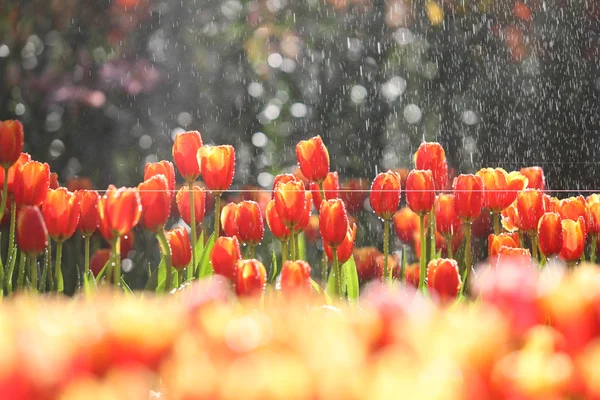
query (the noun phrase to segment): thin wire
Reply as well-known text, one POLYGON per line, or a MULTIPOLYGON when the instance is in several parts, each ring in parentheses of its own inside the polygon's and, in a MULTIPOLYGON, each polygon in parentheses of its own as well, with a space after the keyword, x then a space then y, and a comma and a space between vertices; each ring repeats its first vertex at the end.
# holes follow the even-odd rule
MULTIPOLYGON (((434 192, 448 194, 459 192, 459 193, 466 192, 471 193, 476 192, 491 193, 508 193, 521 192, 522 190, 459 190, 450 190, 434 191, 434 192)), ((562 193, 577 192, 586 193, 600 193, 600 189, 549 189, 547 188, 541 192, 562 193)), ((217 192, 226 193, 268 193, 272 191, 268 189, 231 189, 224 191, 220 190, 217 192)), ((373 191, 370 189, 345 189, 331 190, 325 189, 325 192, 352 193, 369 193, 373 191)), ((432 192, 431 190, 426 190, 412 189, 410 190, 373 190, 378 193, 392 193, 399 192, 404 193, 409 192, 411 193, 432 192)), ((179 190, 138 190, 138 192, 146 192, 150 193, 155 192, 170 192, 175 193, 179 190)), ((310 190, 289 190, 286 192, 305 192, 310 190)), ((105 193, 109 190, 98 190, 92 189, 99 193, 105 193)), ((206 192, 213 193, 209 190, 206 190, 206 192)))

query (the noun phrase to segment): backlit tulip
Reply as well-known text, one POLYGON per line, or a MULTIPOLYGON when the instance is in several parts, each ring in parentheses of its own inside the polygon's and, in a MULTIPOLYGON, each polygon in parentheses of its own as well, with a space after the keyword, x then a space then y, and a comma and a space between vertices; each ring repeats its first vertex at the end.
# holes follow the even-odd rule
POLYGON ((301 232, 305 230, 309 223, 312 209, 312 193, 309 191, 305 191, 305 204, 304 213, 298 224, 295 229, 296 232, 301 232))
MULTIPOLYGON (((15 186, 14 184, 16 171, 23 165, 31 161, 31 156, 27 153, 21 153, 19 157, 15 163, 8 169, 8 193, 13 196, 15 186)), ((5 169, 0 165, 0 191, 3 186, 5 178, 5 169)))
POLYGON ((526 189, 519 193, 517 197, 516 204, 519 220, 519 229, 523 231, 532 232, 537 232, 538 223, 541 217, 545 212, 543 194, 540 190, 534 189, 526 189))
POLYGON ((67 180, 65 187, 70 191, 74 192, 82 190, 93 190, 93 184, 89 177, 75 177, 67 180))
POLYGON ((600 203, 600 194, 596 193, 590 195, 586 198, 586 202, 588 205, 588 207, 592 207, 590 206, 596 203, 600 203))
POLYGON ((429 213, 434 206, 435 196, 433 176, 430 170, 412 170, 407 177, 406 186, 406 200, 409 208, 417 214, 422 215, 429 213))
POLYGON ((188 131, 190 132, 181 133, 176 136, 172 151, 173 158, 179 172, 186 182, 192 182, 196 180, 200 174, 200 165, 197 156, 198 151, 203 145, 200 133, 196 131, 188 131))
POLYGON ((518 214, 517 206, 516 201, 501 212, 502 220, 501 219, 502 226, 506 231, 513 232, 518 230, 520 226, 520 220, 518 214))
POLYGON ((455 212, 460 219, 465 222, 472 222, 481 212, 483 204, 483 195, 484 189, 482 180, 479 176, 468 174, 469 175, 461 174, 453 181, 454 204, 455 212))
MULTIPOLYGON (((339 194, 339 181, 337 172, 330 172, 322 183, 325 195, 326 200, 338 198, 339 194)), ((316 209, 318 210, 323 199, 322 198, 320 189, 319 184, 315 182, 310 182, 310 188, 313 202, 316 209)))
POLYGON ((448 171, 447 162, 444 150, 440 144, 436 142, 422 142, 415 154, 415 165, 417 170, 430 170, 432 174, 436 190, 443 190, 446 188, 448 177, 448 171))
POLYGON ((13 165, 18 159, 22 151, 24 142, 24 131, 23 126, 19 120, 7 120, 5 121, 0 121, 0 166, 6 169, 13 165))
POLYGON ((333 199, 331 200, 322 201, 319 216, 319 226, 322 239, 324 243, 333 248, 340 246, 347 236, 348 224, 348 219, 344 204, 340 199, 333 199))
POLYGON ((182 270, 189 265, 192 257, 192 252, 189 234, 185 228, 181 227, 177 227, 172 230, 165 232, 169 243, 172 256, 172 265, 175 269, 182 270))
POLYGON ((488 238, 488 258, 495 268, 500 248, 505 247, 509 247, 516 248, 520 247, 518 241, 514 238, 513 234, 507 233, 497 234, 490 234, 488 238))
POLYGON ((264 223, 258 203, 254 201, 243 201, 238 204, 237 214, 238 236, 242 242, 247 244, 250 246, 255 246, 259 244, 264 235, 264 223))
POLYGON ((400 197, 401 183, 400 176, 391 171, 386 171, 388 172, 378 174, 372 183, 370 195, 370 203, 373 210, 378 216, 385 220, 389 220, 397 210, 400 202, 400 197))
MULTIPOLYGON (((188 226, 192 226, 189 187, 183 185, 177 193, 176 198, 177 208, 180 216, 188 226)), ((206 193, 205 189, 197 185, 193 185, 194 198, 195 224, 196 226, 201 223, 205 215, 206 197, 206 193)))
POLYGON ((403 207, 393 215, 393 224, 395 231, 397 235, 403 243, 408 244, 412 243, 414 235, 419 232, 419 216, 415 213, 408 207, 403 207))
POLYGON ((76 194, 67 191, 65 187, 54 190, 50 188, 43 203, 42 210, 44 221, 48 232, 51 238, 58 242, 62 242, 73 235, 77 227, 80 217, 80 207, 78 198, 76 194))
POLYGON ((230 202, 222 208, 220 218, 221 226, 226 236, 231 237, 238 237, 238 219, 237 215, 238 209, 238 204, 230 202))
MULTIPOLYGON (((349 226, 344 239, 342 243, 338 246, 336 251, 337 259, 340 264, 344 263, 350 259, 353 253, 356 235, 356 224, 353 224, 352 227, 349 226)), ((325 252, 329 260, 333 260, 333 252, 331 247, 326 243, 324 243, 325 252)))
POLYGON ((48 232, 41 213, 37 206, 30 206, 26 205, 19 210, 16 223, 16 239, 20 250, 29 255, 36 256, 44 252, 48 243, 48 232))
POLYGON ((588 206, 582 195, 577 197, 572 197, 560 200, 557 205, 556 212, 560 215, 561 219, 569 219, 577 221, 580 216, 584 219, 586 230, 589 230, 590 217, 589 212, 588 206))
POLYGON ((248 260, 239 260, 236 265, 234 272, 234 286, 237 297, 247 297, 258 296, 264 291, 266 280, 266 270, 263 264, 259 261, 255 259, 250 259, 248 260))
POLYGON ((419 263, 414 263, 406 266, 404 279, 406 284, 418 289, 420 277, 420 267, 419 263))
POLYGON ((217 238, 210 255, 210 258, 214 273, 221 275, 233 280, 234 271, 237 261, 241 259, 241 253, 239 243, 237 237, 223 237, 225 236, 217 238))
POLYGON ((168 182, 163 174, 152 176, 147 180, 138 185, 139 197, 141 203, 143 223, 146 229, 156 233, 164 227, 170 215, 171 200, 171 196, 168 190, 168 182))
POLYGON ((382 254, 376 247, 364 247, 360 248, 355 248, 353 252, 353 256, 355 261, 358 277, 360 282, 366 282, 376 277, 377 267, 376 260, 378 256, 382 254))
POLYGON ((48 164, 35 161, 30 161, 23 165, 15 171, 14 191, 13 195, 15 200, 18 205, 41 205, 45 198, 49 188, 50 170, 48 164))
POLYGON ((197 154, 203 179, 207 186, 211 191, 219 193, 229 189, 232 183, 235 170, 235 151, 233 147, 229 145, 221 146, 203 146, 199 149, 197 154))
POLYGON ((76 192, 76 194, 79 204, 80 214, 79 222, 77 227, 83 236, 91 236, 97 228, 99 223, 98 200, 99 196, 98 192, 94 190, 80 190, 76 192))
POLYGON ((484 190, 484 199, 483 206, 491 212, 497 214, 501 212, 505 208, 508 185, 507 172, 501 168, 491 169, 493 168, 483 168, 476 173, 482 179, 484 190))
POLYGON ((288 240, 290 236, 290 231, 280 218, 275 207, 275 200, 271 200, 267 205, 265 213, 266 215, 266 220, 269 228, 277 240, 284 242, 288 240))
POLYGON ((158 175, 162 175, 166 178, 167 184, 167 189, 171 198, 175 195, 175 173, 174 168, 172 163, 168 161, 163 160, 158 162, 152 163, 146 163, 144 171, 144 181, 148 180, 153 176, 158 175))
POLYGON ((285 183, 298 181, 298 180, 294 175, 290 174, 280 174, 274 177, 272 192, 272 197, 273 199, 275 195, 275 191, 279 183, 285 184, 285 183))
POLYGON ((340 185, 340 189, 339 198, 343 200, 348 212, 353 214, 359 212, 363 207, 365 200, 368 196, 370 182, 365 179, 351 179, 340 185))
POLYGON ((588 206, 589 207, 590 215, 589 233, 592 234, 596 234, 600 233, 600 202, 596 203, 594 203, 588 206))
POLYGON ((110 249, 97 249, 90 260, 90 268, 95 278, 100 273, 106 264, 110 259, 111 253, 110 249))
POLYGON ((311 284, 310 280, 311 276, 311 267, 307 262, 300 260, 296 261, 288 261, 284 262, 281 272, 281 279, 280 284, 282 293, 287 293, 310 292, 311 288, 311 284))
POLYGON ((507 268, 507 265, 515 266, 521 268, 527 268, 531 267, 532 263, 532 258, 529 249, 514 247, 503 246, 499 249, 497 259, 495 264, 496 268, 507 268))
POLYGON ((559 254, 562 248, 563 234, 561 219, 560 215, 556 213, 546 213, 540 218, 537 231, 538 233, 539 246, 540 250, 546 257, 550 257, 559 254))
POLYGON ((299 167, 303 175, 311 182, 321 182, 325 180, 328 174, 330 165, 328 151, 319 135, 308 140, 300 141, 296 147, 296 155, 299 167))
POLYGON ((528 179, 523 175, 520 172, 514 171, 507 175, 507 190, 504 207, 505 208, 512 204, 516 199, 519 192, 527 188, 528 183, 528 179))
POLYGON ((584 219, 581 217, 576 221, 569 219, 565 219, 561 220, 563 236, 562 248, 559 254, 559 257, 566 262, 574 262, 580 259, 584 252, 586 237, 586 232, 584 219))
POLYGON ((436 214, 436 228, 441 234, 446 236, 457 232, 461 224, 460 220, 456 214, 454 207, 454 195, 450 194, 441 194, 437 196, 435 204, 436 214))
POLYGON ((544 192, 545 188, 545 180, 544 173, 541 167, 535 166, 531 167, 523 168, 519 171, 523 175, 528 179, 528 183, 527 188, 532 189, 538 189, 544 192))
POLYGON ((140 219, 142 211, 142 207, 139 194, 137 188, 129 188, 123 187, 118 189, 114 186, 110 185, 107 190, 102 202, 105 207, 98 206, 101 223, 105 220, 109 230, 118 236, 122 236, 131 231, 134 226, 136 226, 140 219))
POLYGON ((300 181, 291 181, 286 183, 279 183, 275 189, 274 198, 276 210, 281 220, 291 229, 295 229, 304 218, 306 211, 306 206, 305 185, 300 181))
POLYGON ((438 299, 442 304, 446 304, 455 300, 461 288, 461 280, 457 263, 455 260, 442 258, 430 261, 427 267, 427 284, 431 294, 438 299))

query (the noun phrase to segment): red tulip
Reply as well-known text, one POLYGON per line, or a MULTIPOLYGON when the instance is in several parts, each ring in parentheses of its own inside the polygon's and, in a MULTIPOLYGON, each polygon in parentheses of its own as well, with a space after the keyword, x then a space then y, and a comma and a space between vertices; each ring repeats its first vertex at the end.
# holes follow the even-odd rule
POLYGON ((24 131, 23 126, 20 121, 14 120, 7 120, 5 121, 0 121, 0 165, 4 168, 9 168, 15 163, 16 163, 22 151, 24 142, 24 131))
POLYGON ((62 242, 73 235, 77 227, 80 217, 80 207, 77 195, 66 190, 66 188, 60 188, 55 190, 51 189, 48 190, 42 209, 44 221, 48 232, 51 238, 58 242, 62 242))
POLYGON ((508 233, 497 234, 490 234, 488 238, 488 257, 495 268, 498 257, 499 252, 502 247, 506 247, 519 248, 519 244, 518 239, 516 241, 512 234, 508 233))
MULTIPOLYGON (((349 226, 345 237, 343 241, 337 248, 336 252, 337 258, 339 263, 342 264, 349 260, 353 253, 356 235, 356 224, 353 224, 352 227, 349 226)), ((331 247, 324 241, 324 249, 327 256, 329 260, 333 260, 333 252, 331 247)))
POLYGON ((378 256, 383 254, 375 247, 365 247, 361 248, 354 248, 353 255, 356 265, 358 277, 360 282, 365 282, 370 280, 376 277, 377 269, 377 261, 378 256))
POLYGON ((36 256, 44 252, 48 243, 48 232, 41 213, 38 207, 26 205, 19 210, 16 225, 16 238, 19 249, 28 255, 36 256))
POLYGON ((228 189, 232 183, 235 170, 235 151, 233 147, 229 145, 221 146, 203 146, 199 149, 197 154, 203 178, 208 188, 214 192, 222 192, 228 189))
POLYGON ((325 180, 329 171, 330 164, 328 151, 319 135, 308 140, 302 141, 299 142, 296 147, 296 154, 299 167, 302 173, 309 181, 316 182, 321 182, 325 180))
POLYGON ((499 213, 507 206, 506 201, 508 186, 508 174, 504 169, 500 168, 493 169, 491 168, 483 168, 476 173, 482 179, 484 190, 484 199, 483 206, 493 213, 499 213))
POLYGON ((397 211, 400 201, 401 180, 399 175, 391 171, 386 171, 388 172, 378 174, 372 183, 370 195, 370 203, 373 210, 377 215, 385 220, 391 219, 394 213, 397 211))
POLYGON ((170 231, 165 232, 171 249, 172 259, 172 266, 178 270, 182 270, 188 266, 192 258, 192 252, 190 238, 186 229, 182 227, 177 227, 170 231))
MULTIPOLYGON (((110 249, 97 249, 90 260, 90 269, 95 277, 97 277, 111 257, 111 253, 110 249)), ((110 276, 109 279, 113 279, 110 276)))
POLYGON ((406 200, 409 208, 418 215, 423 215, 429 213, 433 207, 435 199, 434 183, 432 174, 430 170, 412 170, 407 177, 406 186, 406 200))
POLYGON ((264 291, 266 280, 266 270, 263 264, 259 261, 255 259, 250 259, 248 260, 239 260, 236 265, 234 272, 234 285, 237 296, 242 297, 251 297, 260 295, 264 291))
POLYGON ((98 207, 101 222, 100 227, 104 222, 108 229, 113 235, 122 236, 131 231, 133 227, 137 225, 141 216, 142 211, 142 207, 138 190, 134 188, 127 188, 123 187, 119 189, 110 184, 98 207))
POLYGON ((539 221, 537 232, 539 241, 539 247, 542 253, 547 257, 559 254, 562 248, 563 240, 563 232, 560 214, 555 213, 544 213, 539 221))
MULTIPOLYGON (((180 215, 183 220, 188 226, 192 226, 191 215, 190 198, 189 187, 185 184, 177 193, 176 198, 177 208, 180 215)), ((206 193, 205 189, 197 185, 193 185, 194 197, 195 225, 199 225, 203 220, 206 208, 206 193)))
POLYGON ((238 209, 238 204, 234 203, 227 203, 222 209, 220 218, 221 226, 226 236, 231 237, 238 237, 238 219, 237 215, 238 209))
POLYGON ((510 232, 513 232, 518 230, 520 226, 520 221, 516 204, 516 201, 508 207, 504 209, 501 213, 502 218, 501 223, 504 229, 510 232))
MULTIPOLYGON (((23 165, 31 161, 31 156, 27 153, 22 153, 17 160, 8 170, 8 193, 12 195, 14 194, 14 190, 15 186, 14 184, 16 171, 23 165)), ((5 174, 5 169, 0 165, 0 191, 4 184, 5 174)))
POLYGON ((576 221, 568 219, 563 219, 561 222, 562 226, 563 238, 562 248, 558 256, 563 260, 569 262, 573 262, 579 260, 583 254, 585 246, 586 237, 585 220, 581 217, 576 221))
POLYGON ((596 234, 600 233, 600 202, 597 202, 589 204, 590 218, 589 234, 596 234))
POLYGON ((82 190, 92 190, 93 188, 93 184, 91 180, 89 178, 85 177, 75 177, 68 180, 67 181, 65 187, 66 185, 67 190, 74 192, 82 190))
POLYGON ((507 175, 507 189, 504 206, 504 209, 512 204, 516 200, 518 193, 526 188, 528 184, 528 179, 523 175, 519 172, 513 171, 507 175))
POLYGON ((54 190, 59 188, 60 186, 60 185, 58 181, 58 174, 54 172, 53 171, 50 175, 49 184, 49 189, 53 189, 54 190))
POLYGON ((579 197, 574 197, 563 199, 559 201, 556 208, 556 212, 560 215, 561 219, 569 219, 577 221, 579 217, 583 217, 586 227, 586 231, 589 230, 590 220, 589 208, 583 196, 577 196, 579 197))
POLYGON ((129 252, 134 248, 135 242, 135 236, 133 231, 131 231, 121 236, 120 241, 120 249, 121 259, 127 258, 129 252))
POLYGON ((171 196, 168 190, 168 182, 164 175, 155 175, 138 185, 139 197, 142 208, 142 214, 144 226, 149 230, 156 233, 164 227, 170 215, 171 200, 171 196))
POLYGON ((320 232, 324 243, 333 248, 336 248, 341 245, 347 236, 348 224, 348 219, 344 204, 340 199, 333 199, 331 200, 323 201, 321 204, 319 219, 320 232))
POLYGON ((436 229, 443 235, 449 235, 457 232, 461 225, 461 221, 456 214, 454 207, 454 195, 450 194, 441 194, 437 196, 435 205, 436 209, 436 229))
POLYGON ((238 260, 241 260, 241 253, 239 243, 236 237, 228 237, 222 236, 217 238, 210 255, 210 258, 214 273, 221 275, 233 280, 234 276, 234 270, 238 260))
MULTIPOLYGON (((322 182, 323 186, 326 200, 337 198, 339 197, 339 181, 337 172, 328 172, 326 179, 322 182)), ((310 188, 315 208, 319 210, 322 200, 321 193, 319 185, 317 182, 310 182, 310 188)))
POLYGON ((436 190, 443 190, 447 187, 448 173, 448 168, 444 150, 440 144, 436 142, 429 143, 427 142, 422 142, 415 154, 415 165, 417 170, 430 170, 432 174, 436 190))
POLYGON ((203 145, 200 133, 196 131, 191 131, 189 132, 181 133, 176 136, 172 151, 173 158, 179 172, 186 182, 194 182, 200 174, 200 165, 197 156, 198 151, 203 145))
POLYGON ((532 263, 531 255, 528 249, 503 246, 499 250, 496 263, 496 268, 507 268, 508 265, 512 265, 521 268, 530 268, 532 263))
POLYGON ((175 195, 175 173, 174 168, 172 163, 168 161, 163 160, 158 162, 152 163, 146 163, 144 171, 144 181, 148 180, 152 177, 158 175, 162 175, 166 178, 167 184, 167 189, 171 198, 175 195))
POLYGON ((304 213, 297 226, 295 229, 296 232, 300 232, 304 231, 310 222, 310 218, 312 209, 312 193, 309 191, 305 191, 305 204, 304 213))
POLYGON ((420 223, 419 216, 415 213, 408 207, 403 207, 397 212, 395 214, 393 218, 393 224, 397 235, 403 243, 408 244, 412 243, 414 235, 419 232, 420 223))
POLYGON ((457 263, 455 260, 442 258, 430 261, 427 267, 427 284, 430 292, 438 298, 442 304, 446 304, 455 300, 461 288, 461 280, 457 263))
POLYGON ((78 225, 78 229, 82 234, 84 236, 91 236, 97 229, 99 222, 98 201, 99 195, 97 191, 93 190, 80 190, 75 193, 79 202, 80 216, 78 225))
POLYGON ((280 174, 276 176, 275 177, 273 183, 272 194, 272 198, 274 198, 276 189, 279 183, 285 184, 285 183, 298 181, 298 179, 292 174, 280 174))
POLYGON ((351 179, 342 184, 340 188, 339 198, 343 200, 349 213, 358 213, 363 207, 364 202, 368 195, 369 187, 369 182, 365 179, 351 179))
POLYGON ((283 242, 288 240, 290 236, 290 231, 280 218, 275 207, 275 201, 271 200, 268 204, 265 212, 266 220, 270 230, 277 239, 283 242))
POLYGON ((23 165, 15 171, 14 191, 13 195, 15 200, 18 205, 41 205, 45 198, 49 188, 50 170, 48 164, 43 164, 36 161, 30 161, 23 165))
POLYGON ((295 229, 303 220, 305 216, 307 204, 306 205, 305 185, 300 181, 292 181, 285 183, 279 183, 275 189, 274 199, 277 212, 283 222, 291 229, 295 229))
POLYGON ((532 232, 536 232, 540 218, 545 212, 543 194, 540 190, 534 189, 526 189, 518 194, 516 204, 519 220, 519 229, 523 231, 532 232))
POLYGON ((238 204, 237 215, 238 236, 242 242, 252 246, 258 245, 264 236, 264 224, 258 203, 254 201, 243 201, 238 204))
POLYGON ((521 168, 520 173, 528 179, 528 183, 527 188, 534 189, 538 189, 544 192, 545 188, 545 180, 544 173, 541 167, 534 166, 534 167, 521 168))
POLYGON ((304 230, 304 234, 307 241, 313 243, 317 242, 320 238, 319 225, 319 215, 310 215, 308 223, 304 230))
POLYGON ((311 267, 307 262, 300 260, 296 261, 288 261, 284 262, 281 272, 281 292, 286 294, 293 293, 304 292, 308 293, 311 289, 311 267))
POLYGON ((468 174, 470 175, 461 174, 453 181, 454 203, 455 212, 460 219, 465 222, 472 222, 481 212, 483 204, 483 181, 479 176, 468 174))

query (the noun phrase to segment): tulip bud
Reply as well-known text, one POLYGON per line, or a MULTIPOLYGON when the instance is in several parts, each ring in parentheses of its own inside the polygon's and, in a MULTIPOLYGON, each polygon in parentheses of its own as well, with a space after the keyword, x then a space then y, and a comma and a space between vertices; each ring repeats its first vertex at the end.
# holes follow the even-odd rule
POLYGON ((576 222, 580 216, 584 219, 586 230, 589 230, 590 218, 588 205, 582 195, 577 197, 572 197, 560 200, 556 206, 556 212, 560 215, 561 219, 570 219, 576 222))
POLYGON ((427 267, 427 284, 432 295, 436 296, 442 304, 446 304, 455 300, 461 289, 461 280, 457 263, 455 260, 442 258, 430 261, 427 267))
POLYGON ((152 176, 147 180, 138 185, 139 197, 142 208, 142 214, 144 226, 149 230, 155 233, 163 228, 169 218, 171 203, 171 196, 168 190, 168 182, 163 174, 152 176))
POLYGON ((528 182, 527 188, 532 189, 537 189, 541 191, 545 191, 545 180, 544 173, 541 167, 534 166, 534 167, 521 168, 520 173, 527 178, 528 182))
POLYGON ((168 161, 163 160, 158 162, 152 163, 146 163, 144 171, 144 181, 148 180, 152 177, 158 175, 162 175, 166 178, 167 184, 167 188, 170 199, 175 195, 175 175, 174 168, 172 163, 168 161))
POLYGON ((563 242, 563 233, 561 219, 560 215, 556 213, 544 213, 539 221, 537 232, 539 241, 539 247, 542 253, 547 257, 559 254, 562 248, 563 242))
POLYGON ((516 200, 518 193, 525 189, 528 184, 528 179, 523 175, 519 172, 513 171, 507 175, 507 189, 504 206, 504 209, 512 204, 516 200))
POLYGON ((60 188, 55 190, 49 189, 43 204, 42 211, 45 224, 50 237, 56 241, 61 242, 72 236, 76 229, 79 221, 80 215, 79 202, 77 197, 74 193, 66 191, 66 188, 60 188))
POLYGON ((306 205, 305 185, 300 181, 291 181, 286 183, 279 183, 275 189, 274 199, 277 212, 280 218, 287 227, 294 230, 303 220, 305 218, 307 203, 306 205))
POLYGON ((99 195, 97 191, 93 190, 80 190, 75 193, 79 202, 80 217, 77 229, 80 231, 83 236, 91 236, 97 229, 99 222, 98 201, 99 195))
POLYGON ((234 272, 234 285, 237 296, 242 297, 247 297, 258 296, 264 291, 266 280, 266 270, 263 264, 259 261, 255 259, 250 259, 248 260, 239 260, 236 265, 234 272))
POLYGON ((463 222, 472 222, 480 215, 483 204, 483 184, 482 180, 479 176, 468 174, 470 175, 461 174, 453 181, 454 202, 454 206, 456 214, 463 222))
POLYGON ((186 182, 193 182, 200 176, 200 167, 197 155, 198 151, 203 145, 200 133, 196 131, 188 131, 190 132, 181 133, 176 136, 172 151, 173 158, 179 172, 186 182))
POLYGON ((500 248, 505 247, 518 248, 520 247, 518 241, 514 238, 513 234, 507 233, 497 234, 490 234, 488 238, 488 257, 492 265, 492 266, 496 267, 496 265, 500 248))
MULTIPOLYGON (((339 181, 337 172, 329 172, 323 183, 322 182, 326 200, 337 198, 339 197, 339 181)), ((317 182, 310 182, 310 188, 315 208, 318 210, 322 201, 321 193, 319 185, 317 182)))
POLYGON ((392 218, 393 214, 397 211, 400 201, 401 180, 399 175, 391 171, 386 171, 388 172, 378 174, 374 180, 371 187, 370 198, 371 207, 375 213, 384 220, 388 220, 392 218))
POLYGON ((417 235, 419 231, 420 223, 419 216, 415 213, 408 207, 404 207, 394 214, 393 221, 393 225, 396 233, 403 243, 408 244, 412 243, 415 232, 417 235))
POLYGON ((241 259, 241 253, 239 243, 236 237, 228 237, 222 236, 217 239, 210 254, 210 258, 214 273, 220 275, 221 275, 233 280, 234 276, 234 271, 237 261, 241 259))
POLYGON ((25 253, 29 256, 36 256, 44 252, 48 243, 48 234, 41 212, 37 206, 30 206, 26 205, 19 210, 16 225, 16 235, 17 243, 21 251, 25 253))
POLYGON ((484 190, 484 199, 483 206, 493 213, 500 213, 505 208, 508 186, 508 174, 504 169, 500 168, 493 169, 491 168, 483 168, 476 173, 482 179, 484 190))
MULTIPOLYGON (((179 214, 183 220, 188 226, 192 226, 190 200, 190 194, 188 186, 182 186, 180 190, 177 192, 176 199, 177 207, 179 214)), ((193 185, 194 199, 195 226, 199 225, 202 221, 204 217, 206 208, 206 190, 197 185, 193 185)))
POLYGON ((568 219, 561 220, 563 236, 562 248, 559 254, 559 257, 566 262, 573 262, 579 260, 583 254, 584 248, 585 248, 586 234, 585 223, 583 217, 581 217, 576 221, 568 219))
POLYGON ((178 270, 182 270, 188 266, 192 258, 192 252, 190 238, 186 229, 181 226, 170 231, 165 232, 167 238, 171 249, 172 259, 172 266, 178 270))
POLYGON ((50 175, 49 184, 49 189, 55 190, 59 188, 60 186, 59 182, 58 181, 58 174, 54 172, 53 171, 50 175))
POLYGON ((36 161, 31 161, 22 165, 15 171, 14 184, 14 199, 18 205, 41 205, 45 198, 49 188, 50 172, 48 164, 43 164, 36 161))
POLYGON ((214 192, 222 192, 228 189, 232 183, 235 170, 235 151, 233 147, 228 144, 223 146, 203 146, 198 150, 197 155, 200 165, 202 175, 207 187, 214 192))
POLYGON ((273 183, 272 194, 272 198, 276 197, 275 196, 275 192, 278 185, 280 183, 284 184, 290 182, 295 182, 300 181, 292 174, 280 174, 276 176, 275 177, 273 183))
POLYGON ((221 226, 226 236, 233 237, 238 237, 238 218, 237 214, 238 210, 238 204, 231 202, 222 207, 220 219, 221 226))
POLYGON ((366 179, 351 179, 342 184, 340 188, 339 198, 342 199, 349 213, 353 214, 359 212, 363 207, 363 203, 368 195, 369 183, 366 179))
POLYGON ((523 231, 530 232, 537 231, 538 224, 541 217, 545 212, 543 194, 540 190, 534 189, 526 189, 518 194, 516 204, 519 220, 519 229, 523 231))
POLYGON ((20 156, 23 148, 24 140, 24 128, 20 121, 16 120, 8 120, 4 121, 0 121, 0 165, 3 168, 9 168, 16 163, 20 156))
POLYGON ((443 190, 447 187, 448 173, 447 161, 444 150, 440 144, 436 142, 422 142, 415 154, 415 165, 417 170, 430 170, 432 174, 433 179, 436 190, 443 190))
POLYGON ((348 219, 344 204, 341 200, 337 199, 322 201, 319 216, 319 229, 324 243, 333 248, 340 246, 347 236, 348 224, 348 219))
MULTIPOLYGON (((342 264, 349 260, 353 253, 356 235, 356 224, 353 224, 351 228, 349 225, 347 230, 346 235, 342 243, 338 246, 336 251, 338 262, 342 264)), ((333 252, 331 247, 324 240, 324 249, 327 256, 329 260, 333 260, 333 252)))
POLYGON ((135 188, 127 188, 123 187, 118 189, 111 184, 107 189, 106 193, 98 207, 100 218, 100 228, 104 222, 110 232, 118 236, 122 236, 129 232, 136 226, 140 219, 142 211, 142 207, 138 190, 135 188))
POLYGON ((280 218, 275 207, 275 201, 271 200, 267 205, 265 213, 266 215, 266 220, 269 228, 277 240, 284 242, 288 240, 290 236, 290 231, 280 218))
POLYGON ((296 147, 296 154, 299 168, 304 176, 311 182, 321 182, 325 180, 329 171, 330 164, 328 151, 319 135, 308 140, 302 141, 299 142, 296 147))
POLYGON ((437 196, 435 205, 436 207, 436 229, 443 235, 451 235, 458 231, 461 225, 461 221, 456 214, 454 207, 454 195, 450 194, 441 194, 437 196))
POLYGON ((284 262, 281 273, 281 292, 288 294, 293 293, 304 292, 308 293, 311 289, 311 267, 307 262, 300 260, 296 261, 288 261, 284 262))
POLYGON ((237 214, 238 236, 242 242, 251 246, 255 246, 260 243, 264 235, 264 224, 258 203, 254 201, 243 201, 238 204, 237 214))

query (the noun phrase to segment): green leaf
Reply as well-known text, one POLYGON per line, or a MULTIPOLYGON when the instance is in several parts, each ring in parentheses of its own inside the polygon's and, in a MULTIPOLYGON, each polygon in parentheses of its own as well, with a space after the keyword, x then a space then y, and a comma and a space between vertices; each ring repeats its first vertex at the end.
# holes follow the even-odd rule
POLYGON ((343 280, 343 284, 347 290, 348 298, 352 300, 358 299, 359 295, 359 281, 357 273, 357 269, 353 255, 351 258, 342 265, 343 280))
MULTIPOLYGON (((204 237, 205 239, 204 231, 202 231, 199 238, 198 238, 196 242, 196 246, 194 250, 196 263, 196 266, 194 266, 194 271, 198 271, 196 269, 199 264, 200 260, 201 257, 204 251, 205 244, 203 243, 205 242, 204 237)), ((190 262, 190 264, 193 263, 193 258, 190 262)))
POLYGON ((311 278, 310 281, 311 284, 314 290, 318 293, 320 293, 322 289, 321 288, 319 284, 311 278))
POLYGON ((299 234, 298 235, 298 251, 297 249, 299 261, 300 260, 302 260, 306 261, 306 247, 305 236, 303 232, 299 234))
POLYGON ((96 278, 96 281, 98 281, 102 279, 106 273, 106 272, 112 261, 112 259, 108 258, 110 259, 106 262, 104 266, 98 274, 96 278))
POLYGON ((158 293, 163 293, 165 289, 166 281, 166 264, 163 258, 161 261, 156 270, 154 276, 156 276, 156 283, 155 292, 158 293))
POLYGON ((123 276, 121 278, 121 282, 120 282, 123 289, 126 295, 132 295, 133 293, 133 292, 126 282, 123 276))
MULTIPOLYGON (((311 278, 310 281, 311 284, 313 288, 317 293, 321 293, 323 290, 323 293, 325 297, 325 301, 327 305, 332 305, 332 301, 331 298, 327 292, 322 289, 318 283, 311 278)), ((329 287, 329 282, 328 285, 329 287)))
POLYGON ((92 295, 97 292, 98 288, 97 287, 95 278, 92 271, 88 271, 88 272, 83 274, 83 286, 84 292, 86 297, 90 297, 92 295))
POLYGON ((210 254, 213 248, 216 241, 216 236, 214 232, 210 237, 204 249, 200 258, 200 262, 197 271, 197 278, 200 279, 212 275, 213 273, 212 267, 210 263, 210 254))
POLYGON ((272 258, 271 269, 272 267, 271 276, 269 282, 273 282, 275 279, 278 273, 278 270, 277 259, 275 251, 273 249, 272 254, 272 258))
POLYGON ((329 275, 327 282, 326 288, 326 292, 329 296, 336 297, 337 295, 335 288, 335 279, 334 275, 333 270, 332 270, 329 275))

